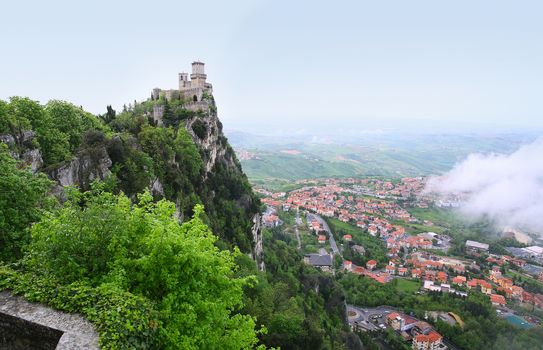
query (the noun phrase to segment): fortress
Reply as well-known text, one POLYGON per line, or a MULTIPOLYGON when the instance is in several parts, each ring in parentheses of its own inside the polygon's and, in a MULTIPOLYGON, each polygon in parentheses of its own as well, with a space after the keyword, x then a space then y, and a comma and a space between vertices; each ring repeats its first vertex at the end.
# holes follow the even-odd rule
POLYGON ((212 92, 212 86, 210 83, 206 82, 207 76, 204 69, 205 64, 202 62, 196 61, 192 63, 192 74, 190 74, 190 82, 188 79, 188 73, 183 72, 178 75, 179 83, 179 89, 163 90, 159 88, 154 88, 152 91, 152 98, 157 101, 162 93, 167 100, 183 98, 185 101, 196 102, 202 102, 204 92, 211 94, 212 92))
MULTIPOLYGON (((152 99, 156 101, 162 97, 169 101, 177 99, 181 99, 185 101, 183 107, 188 110, 195 111, 208 111, 210 106, 210 102, 204 98, 205 94, 210 96, 212 93, 212 85, 206 81, 207 75, 205 74, 204 63, 199 61, 192 62, 192 74, 190 74, 190 82, 188 78, 188 73, 183 72, 178 74, 178 79, 179 89, 173 89, 165 90, 158 88, 152 89, 152 99)), ((156 125, 162 125, 162 120, 164 113, 164 105, 155 105, 153 108, 152 116, 156 125)))

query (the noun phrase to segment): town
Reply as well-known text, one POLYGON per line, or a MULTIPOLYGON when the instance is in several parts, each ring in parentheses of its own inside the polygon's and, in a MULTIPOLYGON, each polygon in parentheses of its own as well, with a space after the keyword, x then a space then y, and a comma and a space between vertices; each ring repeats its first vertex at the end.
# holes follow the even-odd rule
MULTIPOLYGON (((271 229, 293 224, 298 248, 304 253, 304 262, 329 274, 352 274, 362 276, 384 285, 394 282, 410 286, 414 294, 449 294, 465 300, 470 293, 480 293, 486 296, 499 315, 510 322, 525 328, 531 328, 541 324, 541 319, 522 310, 543 310, 543 249, 539 245, 506 247, 504 252, 498 252, 487 243, 467 239, 463 240, 452 231, 425 218, 423 214, 432 210, 453 210, 459 197, 444 199, 424 194, 425 178, 418 177, 389 181, 375 178, 302 180, 297 183, 299 188, 286 192, 271 192, 261 188, 256 188, 267 208, 262 220, 264 225, 271 229)), ((384 306, 374 309, 361 305, 348 305, 349 324, 357 331, 374 332, 392 329, 406 342, 410 342, 413 349, 438 349, 457 348, 428 323, 432 318, 446 320, 453 324, 463 324, 461 317, 448 312, 426 314, 423 321, 396 308, 384 306)))

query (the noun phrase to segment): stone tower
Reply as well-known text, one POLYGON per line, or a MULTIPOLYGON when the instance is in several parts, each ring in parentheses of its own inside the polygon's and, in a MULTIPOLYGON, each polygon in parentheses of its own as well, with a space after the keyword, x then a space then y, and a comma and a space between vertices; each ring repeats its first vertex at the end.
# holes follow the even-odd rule
POLYGON ((179 90, 181 91, 190 87, 190 83, 188 80, 188 74, 183 72, 184 73, 179 73, 179 90))
POLYGON ((191 79, 191 87, 197 87, 204 88, 206 84, 206 79, 207 77, 204 70, 204 63, 202 62, 196 61, 192 63, 192 73, 190 77, 191 79))

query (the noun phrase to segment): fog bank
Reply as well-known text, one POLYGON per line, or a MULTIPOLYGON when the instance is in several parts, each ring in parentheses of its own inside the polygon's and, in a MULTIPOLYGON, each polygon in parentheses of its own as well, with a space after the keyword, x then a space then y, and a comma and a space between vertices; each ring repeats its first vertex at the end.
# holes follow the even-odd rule
POLYGON ((478 218, 486 216, 493 219, 497 224, 517 227, 523 229, 543 234, 543 138, 540 138, 533 143, 523 146, 513 153, 508 155, 498 154, 472 154, 443 176, 430 179, 426 188, 427 192, 432 192, 444 195, 464 192, 465 196, 460 206, 461 211, 466 214, 478 218))

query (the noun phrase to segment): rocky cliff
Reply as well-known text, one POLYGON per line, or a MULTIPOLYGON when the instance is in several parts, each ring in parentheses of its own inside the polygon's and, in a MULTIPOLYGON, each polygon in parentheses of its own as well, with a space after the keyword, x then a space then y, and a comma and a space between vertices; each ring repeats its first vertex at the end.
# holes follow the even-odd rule
MULTIPOLYGON (((212 96, 205 103, 209 108, 195 111, 184 108, 184 101, 150 100, 135 104, 118 114, 109 109, 110 116, 98 118, 87 115, 79 116, 80 111, 69 104, 71 115, 56 115, 58 121, 44 128, 39 118, 47 118, 47 106, 40 106, 43 110, 40 115, 35 102, 23 99, 15 101, 20 104, 32 104, 39 115, 30 119, 27 131, 10 120, 10 114, 6 117, 10 132, 0 134, 0 142, 7 144, 13 156, 29 165, 34 172, 41 171, 57 182, 56 192, 61 193, 64 186, 78 186, 86 191, 94 180, 113 179, 114 189, 133 196, 147 188, 157 199, 166 198, 176 203, 180 220, 191 215, 193 206, 198 203, 204 203, 211 228, 227 245, 237 245, 241 250, 252 254, 258 263, 262 264, 262 248, 259 223, 252 222, 259 211, 259 202, 253 193, 234 153, 223 133, 212 96), (156 126, 151 117, 152 109, 158 105, 165 111, 164 124, 156 126), (71 152, 62 152, 65 148, 56 143, 54 138, 64 136, 58 132, 64 129, 65 136, 74 146, 71 152), (81 118, 79 133, 75 133, 69 126, 81 118), (57 153, 63 156, 54 157, 57 153)), ((18 104, 17 109, 25 110, 18 104)))

